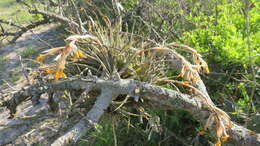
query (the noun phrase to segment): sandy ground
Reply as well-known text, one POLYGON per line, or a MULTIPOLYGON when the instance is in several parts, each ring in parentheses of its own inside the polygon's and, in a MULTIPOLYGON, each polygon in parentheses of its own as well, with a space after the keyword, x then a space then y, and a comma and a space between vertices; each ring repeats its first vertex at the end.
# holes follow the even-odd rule
POLYGON ((6 87, 6 85, 15 86, 13 85, 19 81, 24 80, 23 74, 22 72, 20 55, 24 66, 24 68, 32 68, 36 66, 31 64, 33 64, 33 62, 29 60, 31 59, 35 59, 35 58, 41 51, 54 47, 60 46, 64 44, 62 37, 58 34, 58 30, 56 25, 48 25, 48 27, 44 27, 36 29, 30 32, 25 33, 16 43, 7 45, 0 47, 0 90, 2 87, 2 89, 6 87), (30 51, 32 52, 28 52, 28 50, 30 51))
MULTIPOLYGON (((10 98, 9 94, 10 95, 20 89, 28 83, 22 73, 21 61, 19 56, 21 56, 24 50, 28 49, 28 47, 33 48, 34 52, 30 54, 25 58, 22 57, 24 68, 31 68, 31 62, 25 60, 29 59, 33 59, 42 51, 49 48, 54 47, 60 46, 64 44, 62 37, 58 34, 58 30, 56 25, 50 25, 44 27, 36 29, 23 35, 16 43, 7 45, 0 47, 0 57, 2 58, 0 61, 0 103, 4 100, 10 98)), ((27 145, 33 143, 33 139, 44 140, 52 137, 51 131, 55 131, 56 127, 55 121, 51 122, 53 124, 47 124, 46 120, 50 120, 50 116, 46 115, 48 112, 47 99, 44 95, 40 100, 40 104, 36 106, 33 106, 30 100, 27 101, 20 105, 18 108, 16 116, 24 118, 19 118, 9 119, 9 111, 5 108, 0 108, 0 145, 4 144, 13 145, 27 145)))

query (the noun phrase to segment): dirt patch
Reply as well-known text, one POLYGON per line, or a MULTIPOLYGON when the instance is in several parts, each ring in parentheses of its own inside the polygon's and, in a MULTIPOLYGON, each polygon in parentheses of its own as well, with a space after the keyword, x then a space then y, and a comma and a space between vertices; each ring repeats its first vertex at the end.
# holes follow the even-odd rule
MULTIPOLYGON (((23 35, 16 43, 7 45, 0 47, 0 103, 10 98, 12 94, 24 87, 27 82, 25 78, 22 73, 20 58, 22 55, 23 64, 25 68, 32 68, 32 64, 31 61, 25 61, 29 59, 33 59, 42 51, 50 48, 64 45, 63 37, 59 35, 59 29, 57 25, 49 25, 36 30, 36 29, 23 35)), ((27 101, 22 104, 18 106, 18 110, 16 114, 17 117, 24 117, 20 118, 8 119, 9 115, 9 111, 4 108, 0 108, 0 143, 4 144, 13 145, 30 145, 34 143, 36 139, 40 141, 44 146, 45 144, 54 137, 52 136, 56 134, 62 122, 61 123, 55 114, 45 114, 48 113, 47 97, 45 94, 40 100, 40 105, 33 106, 31 101, 27 101), (53 122, 48 120, 53 119, 53 122)))
POLYGON ((58 25, 49 25, 39 29, 39 28, 31 31, 23 35, 16 43, 3 46, 0 49, 0 87, 7 83, 8 83, 12 86, 14 82, 18 81, 19 80, 24 80, 24 79, 21 66, 20 57, 21 55, 22 60, 26 60, 23 63, 25 68, 30 68, 34 67, 32 61, 28 61, 28 60, 33 59, 42 51, 50 48, 64 45, 63 37, 59 35, 58 25))
POLYGON ((10 13, 9 12, 1 10, 0 11, 0 15, 6 14, 10 13))

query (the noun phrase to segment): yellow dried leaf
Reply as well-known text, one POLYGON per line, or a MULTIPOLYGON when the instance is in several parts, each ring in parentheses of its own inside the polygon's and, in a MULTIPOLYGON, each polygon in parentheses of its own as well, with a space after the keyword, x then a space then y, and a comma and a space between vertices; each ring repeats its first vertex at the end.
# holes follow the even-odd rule
POLYGON ((190 82, 188 81, 183 81, 182 83, 185 85, 190 85, 190 82))
POLYGON ((45 72, 51 74, 53 74, 57 72, 56 70, 50 69, 46 69, 45 72))
POLYGON ((62 75, 60 76, 66 78, 67 77, 65 73, 63 72, 59 75, 62 75))
POLYGON ((221 125, 220 121, 215 121, 217 122, 216 127, 216 133, 218 138, 220 138, 223 134, 224 130, 222 126, 221 125))
POLYGON ((80 8, 80 11, 84 11, 85 9, 84 8, 80 8))
POLYGON ((76 43, 76 41, 85 39, 89 39, 101 45, 100 41, 95 37, 87 34, 85 35, 75 35, 71 36, 66 39, 66 45, 62 47, 53 48, 42 52, 36 59, 38 61, 43 61, 45 57, 45 56, 52 55, 59 53, 57 57, 56 56, 55 61, 57 61, 56 70, 50 69, 44 69, 46 73, 53 74, 55 74, 55 80, 57 80, 61 77, 66 77, 66 76, 63 71, 64 71, 67 57, 74 52, 72 57, 75 59, 84 58, 88 57, 87 56, 83 54, 85 53, 83 51, 79 50, 78 49, 75 43, 76 43))
POLYGON ((230 121, 231 122, 227 122, 229 123, 225 125, 225 128, 232 128, 233 127, 233 123, 230 121))
POLYGON ((55 74, 55 80, 59 80, 60 77, 67 77, 65 73, 64 74, 63 70, 58 70, 50 69, 46 69, 45 72, 51 74, 55 74))
POLYGON ((77 51, 73 53, 72 58, 73 61, 77 61, 79 59, 79 55, 77 51))
POLYGON ((205 134, 205 130, 201 130, 198 132, 200 135, 204 135, 205 134))
POLYGON ((210 72, 208 66, 206 66, 203 68, 203 72, 208 73, 210 72))
POLYGON ((40 54, 41 55, 37 56, 36 61, 41 62, 44 60, 45 56, 46 55, 40 54))
POLYGON ((195 69, 199 72, 202 72, 200 71, 207 73, 209 73, 209 71, 207 63, 202 59, 201 55, 197 53, 193 53, 192 56, 194 63, 197 65, 195 69))
POLYGON ((198 80, 198 78, 192 75, 193 76, 189 76, 191 77, 191 82, 194 83, 198 80))
POLYGON ((63 53, 62 53, 60 58, 58 59, 57 64, 58 62, 57 67, 57 71, 55 75, 55 80, 59 80, 60 77, 66 77, 66 76, 63 72, 65 67, 66 61, 66 59, 67 55, 66 55, 63 53))
POLYGON ((219 138, 215 144, 215 146, 221 146, 221 142, 219 138))
POLYGON ((88 56, 84 55, 84 52, 80 50, 77 50, 78 54, 80 58, 86 58, 88 56))
POLYGON ((185 75, 186 69, 185 68, 187 67, 183 66, 178 76, 176 77, 183 77, 185 75))
POLYGON ((250 129, 249 134, 251 135, 255 135, 257 133, 255 131, 251 131, 250 129))
POLYGON ((141 112, 145 112, 145 109, 142 107, 138 107, 138 110, 141 112))
POLYGON ((74 52, 72 57, 74 61, 75 61, 81 58, 86 58, 86 56, 85 56, 83 51, 79 50, 78 50, 74 52))
POLYGON ((221 140, 224 142, 228 140, 229 136, 227 135, 223 135, 225 136, 221 136, 221 140))
POLYGON ((55 75, 55 80, 59 80, 60 77, 66 77, 65 72, 64 74, 63 70, 58 70, 55 75))
POLYGON ((60 74, 59 72, 56 72, 55 76, 55 80, 59 80, 60 74))

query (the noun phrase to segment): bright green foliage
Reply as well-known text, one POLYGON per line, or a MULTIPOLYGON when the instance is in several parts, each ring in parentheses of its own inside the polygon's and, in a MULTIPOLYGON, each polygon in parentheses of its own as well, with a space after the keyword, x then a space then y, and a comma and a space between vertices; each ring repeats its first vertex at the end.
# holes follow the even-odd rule
MULTIPOLYGON (((16 2, 16 0, 1 0, 0 3, 0 19, 9 20, 10 20, 19 24, 24 24, 28 23, 33 19, 32 15, 29 14, 28 10, 24 9, 26 8, 16 2)), ((4 25, 5 27, 9 27, 8 25, 4 25)))
POLYGON ((124 8, 128 9, 129 10, 134 8, 138 2, 138 0, 122 0, 121 2, 123 6, 124 4, 124 8))
MULTIPOLYGON (((254 86, 254 84, 247 82, 239 82, 239 80, 252 80, 253 78, 250 66, 250 58, 253 66, 259 65, 260 59, 260 41, 259 37, 260 35, 259 28, 260 16, 259 12, 260 1, 254 0, 251 1, 249 13, 249 28, 247 28, 246 21, 246 12, 245 1, 235 0, 231 2, 226 0, 221 0, 211 4, 211 8, 205 11, 205 7, 199 7, 201 4, 197 2, 189 14, 185 18, 194 24, 194 28, 184 32, 181 37, 184 44, 188 44, 200 51, 206 58, 211 70, 218 73, 224 73, 223 75, 210 77, 210 78, 214 78, 214 81, 206 81, 210 93, 214 99, 225 100, 235 100, 237 109, 242 109, 247 113, 250 101, 249 97, 252 89, 248 86, 254 86), (249 54, 251 48, 251 59, 249 54)), ((255 70, 259 70, 256 66, 255 70)), ((259 77, 255 79, 259 81, 259 77)), ((260 90, 256 88, 256 90, 260 90)))
POLYGON ((245 84, 243 83, 239 83, 238 89, 239 88, 241 91, 241 95, 242 93, 243 98, 240 98, 237 103, 238 103, 238 105, 242 106, 240 107, 244 107, 244 108, 249 106, 249 97, 247 93, 245 84))
MULTIPOLYGON (((249 61, 249 55, 247 43, 247 37, 245 21, 245 6, 244 1, 236 0, 231 3, 225 0, 223 0, 219 3, 216 3, 214 9, 208 14, 195 9, 194 11, 198 11, 198 14, 195 15, 191 13, 186 18, 191 21, 196 25, 196 28, 183 34, 182 39, 185 43, 193 46, 197 49, 202 52, 208 52, 207 54, 213 55, 215 61, 220 61, 223 63, 228 63, 231 61, 235 62, 239 62, 247 65, 249 61)), ((260 2, 255 0, 253 5, 249 13, 250 17, 250 42, 252 50, 253 62, 259 62, 260 58, 257 54, 259 55, 260 51, 260 42, 259 35, 260 37, 259 27, 256 26, 259 24, 260 16, 257 12, 257 8, 259 11, 259 6, 260 2)))

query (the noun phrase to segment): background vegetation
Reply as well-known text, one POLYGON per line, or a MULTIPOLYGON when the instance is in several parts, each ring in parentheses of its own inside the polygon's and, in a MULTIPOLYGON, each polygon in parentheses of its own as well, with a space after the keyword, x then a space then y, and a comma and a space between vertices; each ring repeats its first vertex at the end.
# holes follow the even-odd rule
MULTIPOLYGON (((203 75, 203 79, 207 86, 207 90, 215 103, 231 115, 233 120, 259 133, 260 131, 260 119, 259 115, 260 105, 260 75, 260 37, 259 27, 260 21, 260 16, 259 12, 260 2, 256 0, 247 0, 243 1, 239 0, 120 0, 123 8, 123 19, 124 31, 131 31, 144 37, 149 39, 167 43, 174 42, 178 42, 189 45, 197 50, 202 54, 209 65, 210 71, 209 75, 203 75)), ((174 145, 178 146, 183 145, 210 145, 217 139, 209 132, 203 136, 198 133, 203 127, 190 114, 184 111, 160 111, 147 108, 145 111, 153 116, 155 122, 159 118, 161 123, 156 126, 145 119, 127 115, 119 116, 109 112, 107 118, 103 119, 90 136, 84 137, 78 145, 174 145)), ((31 17, 24 9, 20 10, 21 6, 10 0, 2 0, 0 3, 0 18, 11 19, 20 23, 25 23, 31 20, 43 19, 40 17, 31 17)), ((100 15, 95 19, 100 19, 101 13, 111 19, 117 17, 117 13, 108 8, 110 5, 109 1, 93 0, 100 11, 100 15)), ((83 12, 93 16, 97 15, 88 11, 89 4, 83 0, 77 2, 79 8, 82 9, 82 19, 87 19, 83 12)), ((76 21, 73 11, 68 7, 64 13, 76 21)), ((39 3, 40 7, 48 6, 47 0, 39 3)), ((30 49, 21 53, 26 57, 28 53, 35 50, 30 49)), ((126 109, 130 112, 137 112, 133 109, 126 109)), ((53 9, 48 7, 48 11, 56 11, 53 9)), ((67 26, 62 26, 65 30, 67 26)))
MULTIPOLYGON (((260 59, 259 38, 260 34, 259 29, 260 15, 257 11, 259 10, 260 2, 256 0, 248 1, 249 6, 248 10, 246 6, 247 1, 235 0, 216 0, 218 1, 208 0, 204 1, 198 0, 186 0, 188 1, 178 0, 174 1, 170 0, 155 0, 151 1, 143 0, 121 0, 122 4, 126 11, 124 19, 127 22, 128 30, 134 29, 136 32, 153 39, 166 42, 171 42, 175 41, 187 44, 196 49, 202 54, 209 65, 211 74, 203 76, 209 92, 215 103, 226 111, 230 113, 235 121, 240 123, 257 132, 260 130, 260 119, 258 115, 260 107, 260 102, 259 98, 260 92, 259 87, 260 59)), ((189 114, 183 111, 157 111, 152 110, 148 112, 160 117, 164 129, 162 133, 151 132, 146 126, 150 123, 141 124, 134 119, 131 123, 136 129, 120 128, 124 122, 117 122, 116 126, 117 128, 116 133, 119 139, 118 145, 186 145, 190 144, 197 145, 209 145, 214 139, 210 133, 199 137, 198 132, 202 127, 189 114)), ((114 121, 111 119, 105 121, 101 126, 102 132, 94 132, 93 134, 97 136, 96 145, 114 144, 113 127, 108 121, 114 121)))

